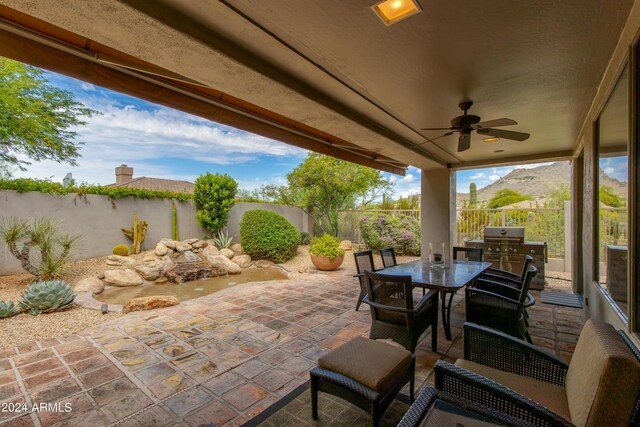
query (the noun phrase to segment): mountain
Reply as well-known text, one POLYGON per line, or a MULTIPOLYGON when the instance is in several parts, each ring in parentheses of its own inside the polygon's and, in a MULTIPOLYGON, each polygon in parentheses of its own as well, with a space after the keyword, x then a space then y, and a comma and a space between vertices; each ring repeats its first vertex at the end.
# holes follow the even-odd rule
MULTIPOLYGON (((478 190, 478 202, 488 201, 494 196, 497 191, 504 189, 509 189, 514 190, 522 194, 531 196, 532 200, 545 198, 550 193, 558 190, 563 184, 570 185, 571 175, 571 166, 569 162, 557 162, 549 165, 545 165, 530 169, 516 169, 489 185, 478 190)), ((627 198, 627 187, 626 183, 611 177, 606 174, 600 168, 600 181, 601 185, 606 185, 612 188, 614 193, 622 197, 627 198)), ((462 206, 463 202, 469 200, 469 193, 457 193, 457 202, 458 206, 462 206)))

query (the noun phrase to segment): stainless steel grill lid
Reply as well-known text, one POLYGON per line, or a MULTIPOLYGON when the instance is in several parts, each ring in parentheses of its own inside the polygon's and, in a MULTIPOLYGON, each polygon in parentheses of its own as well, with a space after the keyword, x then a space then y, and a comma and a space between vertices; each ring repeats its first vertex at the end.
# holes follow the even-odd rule
POLYGON ((485 226, 484 231, 484 240, 487 241, 487 240, 491 241, 502 240, 517 241, 521 243, 524 242, 525 227, 503 227, 485 226))

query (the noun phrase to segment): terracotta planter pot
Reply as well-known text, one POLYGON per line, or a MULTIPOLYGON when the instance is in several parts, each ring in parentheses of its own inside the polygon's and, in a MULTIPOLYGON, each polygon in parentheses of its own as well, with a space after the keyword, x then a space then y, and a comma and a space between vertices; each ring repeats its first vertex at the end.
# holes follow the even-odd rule
POLYGON ((332 259, 326 256, 319 256, 310 254, 312 262, 317 269, 325 271, 331 271, 335 270, 340 267, 344 259, 344 255, 342 255, 332 259))

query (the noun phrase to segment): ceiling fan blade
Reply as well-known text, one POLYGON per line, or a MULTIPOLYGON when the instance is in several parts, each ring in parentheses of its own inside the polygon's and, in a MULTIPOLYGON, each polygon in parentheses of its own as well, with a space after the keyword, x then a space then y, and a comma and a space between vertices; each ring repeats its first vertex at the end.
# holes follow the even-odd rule
POLYGON ((511 119, 505 118, 501 118, 499 119, 485 121, 474 124, 472 127, 477 129, 482 128, 486 128, 499 127, 506 126, 517 125, 517 122, 511 119))
POLYGON ((470 133, 466 132, 461 132, 459 137, 458 146, 458 152, 462 152, 467 150, 470 148, 471 140, 470 133))
POLYGON ((523 141, 527 140, 531 135, 528 133, 519 132, 504 130, 488 128, 489 129, 478 129, 476 133, 483 135, 487 135, 506 139, 518 141, 523 141))
POLYGON ((449 127, 445 127, 443 128, 421 128, 421 130, 452 130, 456 128, 449 127))

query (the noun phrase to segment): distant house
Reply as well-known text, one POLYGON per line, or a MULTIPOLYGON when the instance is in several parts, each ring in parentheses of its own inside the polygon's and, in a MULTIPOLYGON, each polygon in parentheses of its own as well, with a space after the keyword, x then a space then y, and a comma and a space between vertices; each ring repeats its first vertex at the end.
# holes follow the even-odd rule
POLYGON ((181 180, 174 180, 158 178, 144 177, 133 178, 134 168, 123 164, 115 168, 116 181, 114 184, 110 184, 107 186, 137 188, 157 191, 184 192, 192 194, 194 193, 194 184, 190 182, 181 180))

